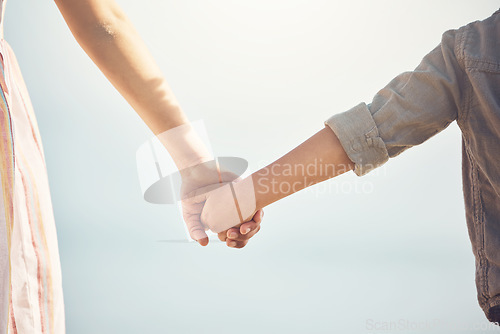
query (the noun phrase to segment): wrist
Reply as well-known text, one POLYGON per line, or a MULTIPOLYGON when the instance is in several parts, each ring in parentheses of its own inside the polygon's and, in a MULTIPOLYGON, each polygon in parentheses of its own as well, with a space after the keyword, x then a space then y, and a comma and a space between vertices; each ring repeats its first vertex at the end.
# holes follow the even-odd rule
POLYGON ((188 193, 193 190, 205 187, 209 185, 214 185, 218 184, 222 185, 221 178, 221 174, 214 160, 210 160, 181 170, 179 172, 181 179, 183 192, 188 193))
POLYGON ((245 222, 253 218, 255 212, 259 209, 257 204, 256 193, 252 176, 250 176, 242 180, 232 182, 231 187, 232 185, 233 196, 236 201, 237 208, 241 214, 242 222, 245 222))
POLYGON ((207 162, 213 160, 213 156, 209 151, 207 147, 196 131, 190 123, 186 123, 162 133, 157 136, 160 141, 165 147, 179 170, 185 170, 190 168, 207 162))
POLYGON ((251 178, 253 182, 255 196, 256 208, 257 210, 261 209, 278 200, 279 198, 278 194, 273 190, 275 190, 273 185, 276 181, 271 177, 269 172, 268 167, 266 167, 252 174, 249 178, 251 178))

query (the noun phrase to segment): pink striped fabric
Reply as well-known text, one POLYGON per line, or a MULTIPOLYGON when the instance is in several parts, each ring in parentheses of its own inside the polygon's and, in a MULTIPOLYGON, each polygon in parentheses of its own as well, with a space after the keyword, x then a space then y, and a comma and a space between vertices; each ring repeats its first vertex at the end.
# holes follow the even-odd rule
MULTIPOLYGON (((43 150, 34 112, 14 53, 2 36, 0 40, 0 171, 2 189, 0 203, 0 333, 65 333, 61 274, 56 233, 43 150)), ((4 3, 0 0, 2 11, 0 18, 3 17, 4 3)))

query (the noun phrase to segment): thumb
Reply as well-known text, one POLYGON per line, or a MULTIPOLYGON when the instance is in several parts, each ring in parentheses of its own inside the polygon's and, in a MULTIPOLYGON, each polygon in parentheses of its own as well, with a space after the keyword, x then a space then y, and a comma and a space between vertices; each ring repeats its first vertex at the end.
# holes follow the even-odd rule
POLYGON ((196 241, 202 246, 206 246, 209 242, 209 240, 204 227, 199 220, 200 219, 187 219, 185 221, 188 232, 191 238, 192 239, 196 241))
POLYGON ((190 232, 190 235, 192 239, 198 242, 201 246, 205 246, 208 245, 209 241, 208 235, 206 234, 204 230, 195 230, 194 232, 190 232))

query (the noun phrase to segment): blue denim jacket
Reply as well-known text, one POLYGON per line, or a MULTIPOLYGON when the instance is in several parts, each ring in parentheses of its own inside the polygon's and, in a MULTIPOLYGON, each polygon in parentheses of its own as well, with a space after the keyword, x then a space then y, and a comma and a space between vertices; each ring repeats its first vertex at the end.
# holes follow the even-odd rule
POLYGON ((447 127, 452 122, 456 120, 462 132, 462 152, 463 184, 468 230, 476 263, 476 282, 479 304, 491 322, 500 322, 500 10, 485 20, 474 22, 457 30, 451 30, 444 33, 440 45, 425 56, 420 64, 414 71, 401 74, 379 91, 369 105, 362 103, 348 111, 333 116, 325 122, 336 134, 349 157, 355 164, 355 174, 362 175, 379 166, 414 145, 418 145, 447 127))

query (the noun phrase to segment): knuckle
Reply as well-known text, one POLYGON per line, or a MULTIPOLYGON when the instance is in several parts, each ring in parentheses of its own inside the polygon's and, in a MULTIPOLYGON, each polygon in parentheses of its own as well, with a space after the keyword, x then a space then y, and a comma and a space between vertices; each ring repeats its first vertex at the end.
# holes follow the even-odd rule
POLYGON ((245 247, 247 242, 245 241, 241 241, 243 242, 238 242, 238 243, 235 247, 235 248, 240 249, 244 247, 245 247))

